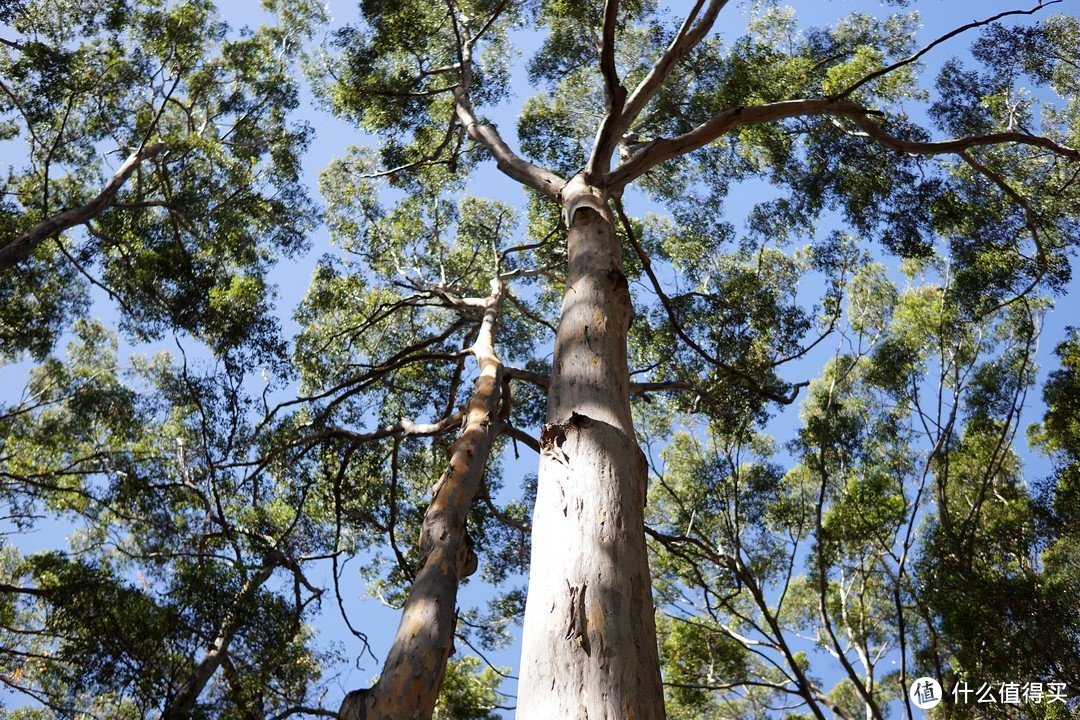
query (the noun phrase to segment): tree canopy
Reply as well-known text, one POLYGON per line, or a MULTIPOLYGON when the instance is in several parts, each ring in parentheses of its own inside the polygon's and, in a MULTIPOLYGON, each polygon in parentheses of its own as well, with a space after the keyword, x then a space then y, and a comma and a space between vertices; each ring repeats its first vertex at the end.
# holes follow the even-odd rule
POLYGON ((821 3, 528 0, 364 1, 346 23, 310 0, 268 0, 235 28, 209 0, 0 0, 0 144, 7 159, 0 222, 0 670, 0 719, 120 718, 283 720, 290 717, 495 719, 500 717, 713 718, 1067 718, 1080 711, 1080 336, 1072 328, 1038 352, 1055 305, 1067 307, 1080 215, 1080 23, 1063 2, 989 3, 984 17, 947 25, 941 4, 886 0, 819 23, 821 3), (364 594, 402 613, 393 641, 354 607, 364 594), (927 711, 917 707, 916 678, 936 679, 944 701, 927 711), (315 145, 333 157, 313 182, 306 154, 315 145), (365 655, 383 669, 359 681, 345 670, 365 655), (307 286, 298 307, 282 307, 279 286, 307 286), (481 585, 479 607, 457 598, 463 582, 481 585), (488 661, 521 644, 517 668, 488 661))

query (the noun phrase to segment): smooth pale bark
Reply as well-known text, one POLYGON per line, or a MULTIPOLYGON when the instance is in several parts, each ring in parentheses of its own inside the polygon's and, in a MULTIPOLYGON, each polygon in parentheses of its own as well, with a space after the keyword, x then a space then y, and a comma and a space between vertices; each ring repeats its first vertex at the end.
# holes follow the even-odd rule
POLYGON ((567 283, 556 340, 548 402, 548 420, 543 429, 538 491, 532 527, 531 571, 525 615, 517 719, 659 720, 665 717, 644 528, 647 461, 636 442, 630 414, 627 334, 633 311, 611 215, 601 192, 587 186, 580 176, 569 182, 561 197, 569 228, 569 261, 567 283))
POLYGON ((456 619, 456 596, 460 579, 475 571, 477 561, 466 532, 466 519, 480 485, 494 439, 500 432, 498 412, 502 366, 493 348, 502 289, 497 280, 493 282, 493 294, 487 299, 483 322, 472 352, 478 361, 479 373, 466 406, 463 432, 452 445, 448 466, 433 489, 433 497, 422 524, 420 538, 421 559, 391 648, 377 683, 371 688, 348 693, 338 712, 340 720, 429 720, 434 711, 453 643, 456 619))

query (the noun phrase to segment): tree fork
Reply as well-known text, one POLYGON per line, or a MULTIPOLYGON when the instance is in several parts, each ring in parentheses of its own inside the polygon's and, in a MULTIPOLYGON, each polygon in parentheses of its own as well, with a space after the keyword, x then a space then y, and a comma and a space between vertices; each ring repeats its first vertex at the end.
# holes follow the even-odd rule
POLYGON ((502 364, 493 350, 498 316, 504 292, 500 279, 492 279, 492 294, 486 299, 483 322, 471 351, 478 361, 479 373, 466 406, 464 428, 451 447, 450 462, 432 490, 432 499, 420 528, 420 563, 403 609, 400 624, 378 680, 372 688, 353 691, 346 696, 338 712, 339 720, 428 720, 434 712, 449 657, 452 651, 456 619, 456 596, 460 580, 476 571, 477 563, 466 529, 466 518, 480 486, 494 440, 500 432, 499 409, 502 364))
POLYGON ((517 719, 588 718, 661 720, 665 718, 644 526, 647 462, 635 438, 630 412, 627 335, 633 312, 612 217, 603 192, 576 175, 559 194, 569 232, 567 282, 556 339, 533 523, 531 569, 524 625, 517 719))

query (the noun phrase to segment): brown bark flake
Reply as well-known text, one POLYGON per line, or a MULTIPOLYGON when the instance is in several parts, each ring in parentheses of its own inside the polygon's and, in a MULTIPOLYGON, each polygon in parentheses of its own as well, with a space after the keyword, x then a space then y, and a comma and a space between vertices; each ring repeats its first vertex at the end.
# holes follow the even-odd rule
POLYGON ((569 592, 569 618, 566 639, 573 641, 582 648, 587 656, 591 655, 591 649, 588 634, 587 618, 585 608, 585 592, 588 584, 583 582, 582 587, 572 586, 567 579, 567 584, 569 592))

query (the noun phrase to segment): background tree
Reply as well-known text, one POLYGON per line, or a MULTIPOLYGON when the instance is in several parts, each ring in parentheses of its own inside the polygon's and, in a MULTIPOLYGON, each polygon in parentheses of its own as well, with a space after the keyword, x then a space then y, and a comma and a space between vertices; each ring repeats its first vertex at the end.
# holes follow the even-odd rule
MULTIPOLYGON (((1064 717, 1074 711, 1078 652, 1069 492, 1069 359, 1047 387, 1047 419, 1034 433, 1059 468, 1038 493, 1028 490, 1016 437, 1036 374, 1035 353, 1050 294, 1065 288, 1076 229, 1076 21, 1043 5, 1007 10, 919 44, 916 13, 855 14, 814 30, 777 2, 751 4, 745 34, 734 36, 738 10, 719 0, 678 8, 642 3, 479 2, 360 4, 360 17, 306 59, 316 92, 332 111, 375 137, 375 151, 345 148, 322 176, 326 226, 340 247, 315 269, 290 348, 272 318, 267 271, 274 256, 298 250, 312 216, 296 174, 306 132, 289 125, 296 52, 322 17, 317 7, 271 4, 279 24, 234 39, 205 4, 80 5, 79 23, 61 23, 63 6, 15 3, 1 71, 11 134, 28 140, 28 168, 12 181, 0 281, 8 284, 6 357, 46 357, 64 328, 77 328, 67 360, 49 359, 35 371, 24 399, 5 408, 1 469, 9 515, 26 530, 53 516, 80 528, 66 550, 25 555, 3 546, 3 681, 40 702, 39 716, 281 717, 492 717, 506 703, 476 659, 450 660, 455 640, 480 652, 505 643, 510 622, 525 614, 517 713, 524 717, 914 717, 906 690, 918 675, 937 677, 951 699, 984 683, 999 697, 1014 680, 1043 682, 1044 698, 993 707, 1003 717, 1064 717), (344 650, 319 644, 308 622, 357 591, 346 562, 355 561, 370 592, 404 609, 398 634, 373 688, 331 695, 333 654, 366 651, 363 622, 345 617, 355 636, 344 650), (108 331, 88 321, 82 280, 106 287, 127 338, 139 341, 169 335, 194 352, 121 361, 108 331), (525 66, 539 94, 523 101, 515 137, 490 121, 510 97, 515 31, 537 30, 540 46, 525 66), (977 40, 968 59, 943 62, 932 90, 919 80, 923 60, 962 33, 977 40), (527 189, 526 209, 471 196, 499 172, 527 189), (486 611, 457 608, 456 589, 478 567, 492 594, 486 611), (539 452, 539 478, 507 483, 519 445, 539 452), (754 200, 729 219, 723 203, 737 185, 754 187, 754 200), (114 174, 97 172, 110 141, 126 160, 114 174), (111 95, 112 68, 129 83, 111 95), (529 600, 516 584, 528 566, 529 600)), ((985 706, 943 702, 937 717, 975 717, 985 706)))
POLYGON ((138 339, 155 338, 172 327, 192 334, 224 351, 248 345, 267 355, 279 351, 267 309, 265 275, 272 259, 303 249, 313 210, 298 179, 299 156, 308 141, 310 129, 287 118, 298 102, 292 62, 316 13, 297 11, 283 24, 231 39, 210 2, 101 2, 15 3, 1 49, 3 139, 26 141, 25 165, 8 173, 0 215, 3 238, 0 259, 4 353, 9 359, 26 350, 41 359, 73 318, 86 310, 88 288, 96 287, 116 301, 122 324, 138 339))
POLYGON ((321 471, 308 446, 277 448, 272 462, 252 462, 291 437, 285 426, 251 425, 264 401, 245 379, 263 366, 279 373, 286 359, 265 274, 276 257, 301 251, 314 213, 297 173, 310 130, 287 117, 296 104, 295 54, 319 12, 294 4, 279 25, 231 36, 210 3, 5 3, 0 68, 0 107, 5 141, 26 141, 24 165, 9 168, 0 214, 0 352, 6 360, 47 357, 62 332, 73 338, 66 361, 52 357, 33 372, 23 396, 1 410, 0 457, 5 512, 2 683, 40 704, 33 716, 191 717, 194 712, 284 717, 304 710, 325 652, 311 649, 305 620, 322 590, 308 583, 301 565, 323 543, 318 500, 309 490, 321 471), (128 340, 142 342, 175 337, 181 359, 166 351, 130 362, 119 359, 115 334, 86 318, 92 291, 108 297, 128 340), (21 557, 21 536, 53 518, 74 533, 66 546, 21 557), (183 347, 209 347, 209 361, 188 361, 183 347), (276 570, 283 585, 267 583, 276 570))

